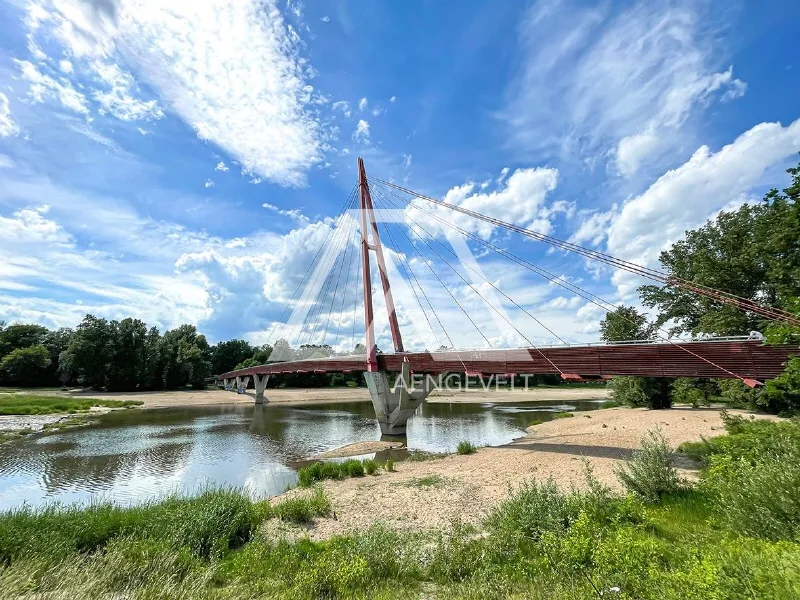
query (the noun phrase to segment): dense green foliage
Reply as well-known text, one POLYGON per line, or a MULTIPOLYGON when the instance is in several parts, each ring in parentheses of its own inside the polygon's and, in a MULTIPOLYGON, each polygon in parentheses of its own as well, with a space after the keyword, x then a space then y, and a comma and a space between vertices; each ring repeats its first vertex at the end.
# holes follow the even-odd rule
POLYGON ((144 404, 139 401, 124 401, 52 396, 45 396, 26 394, 0 394, 0 415, 36 415, 60 413, 76 413, 88 411, 91 407, 125 408, 144 404))
POLYGON ((800 591, 800 546, 797 542, 798 480, 770 471, 773 457, 794 458, 800 443, 800 424, 728 420, 730 435, 708 441, 708 464, 698 488, 660 495, 658 502, 644 503, 635 495, 618 496, 589 476, 587 491, 562 492, 551 482, 526 481, 477 528, 455 523, 450 530, 401 534, 377 524, 364 531, 320 542, 282 537, 265 524, 272 517, 301 524, 331 512, 330 504, 320 488, 271 506, 234 492, 207 492, 196 499, 173 499, 133 509, 113 507, 21 509, 0 516, 0 597, 249 598, 527 598, 588 600, 606 596, 623 599, 754 598, 794 599, 800 591), (769 447, 768 457, 760 455, 759 442, 769 447))
POLYGON ((48 349, 41 344, 13 350, 4 356, 0 362, 0 370, 11 384, 22 386, 34 385, 46 375, 46 371, 52 362, 48 349))
POLYGON ((614 469, 617 477, 627 490, 645 502, 658 502, 666 495, 674 494, 680 490, 681 486, 677 471, 672 462, 671 450, 662 434, 658 431, 651 431, 642 441, 642 448, 634 453, 630 461, 626 465, 614 469))

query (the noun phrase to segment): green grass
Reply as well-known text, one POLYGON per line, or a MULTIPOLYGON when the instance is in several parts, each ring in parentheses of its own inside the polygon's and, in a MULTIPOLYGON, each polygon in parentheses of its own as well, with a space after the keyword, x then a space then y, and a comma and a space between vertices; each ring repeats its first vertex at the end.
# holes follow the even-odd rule
POLYGON ((478 449, 477 446, 466 440, 462 440, 457 444, 456 451, 458 455, 464 455, 476 453, 478 449))
POLYGON ((142 401, 122 401, 87 398, 79 398, 52 396, 44 396, 24 394, 0 394, 0 415, 39 415, 59 413, 75 413, 86 412, 93 407, 126 408, 142 405, 142 401))
POLYGON ((374 459, 365 459, 361 461, 354 459, 350 459, 342 462, 326 461, 319 461, 298 470, 299 483, 301 487, 308 487, 313 485, 317 482, 328 479, 339 480, 350 477, 362 477, 366 474, 371 475, 377 474, 378 464, 374 459))
MULTIPOLYGON (((293 541, 277 536, 262 524, 272 517, 303 523, 329 513, 331 507, 321 488, 271 507, 232 490, 209 491, 196 498, 177 498, 128 509, 104 505, 39 509, 24 508, 0 515, 0 598, 174 598, 191 599, 300 598, 416 598, 471 599, 532 598, 554 600, 607 598, 657 600, 690 598, 791 600, 800 589, 800 547, 791 526, 800 510, 773 501, 790 502, 800 495, 794 474, 787 478, 773 468, 778 463, 795 474, 800 425, 785 422, 774 424, 731 423, 725 444, 714 440, 700 486, 664 494, 648 504, 633 494, 619 495, 598 483, 588 472, 586 490, 566 492, 551 482, 526 481, 491 512, 485 522, 470 526, 456 522, 443 531, 397 532, 379 524, 351 534, 317 542, 304 538, 293 541), (727 513, 733 505, 751 512, 743 529, 739 512, 727 513), (751 438, 758 437, 771 449, 764 455, 751 438)), ((420 487, 434 488, 441 477, 416 479, 420 487)))
POLYGON ((408 487, 428 488, 431 487, 435 488, 442 487, 447 484, 447 480, 439 475, 430 475, 421 477, 414 478, 402 484, 408 487))
POLYGON ((449 454, 446 452, 442 453, 432 452, 420 450, 412 450, 409 454, 408 460, 412 462, 422 462, 430 460, 434 460, 446 457, 449 454))
POLYGON ((331 510, 331 505, 329 500, 321 487, 316 487, 310 496, 291 498, 283 501, 273 506, 272 511, 275 516, 282 520, 297 523, 309 523, 315 518, 321 516, 327 516, 331 510))
POLYGON ((555 412, 552 416, 553 420, 567 418, 571 418, 575 416, 573 413, 569 412, 555 412))

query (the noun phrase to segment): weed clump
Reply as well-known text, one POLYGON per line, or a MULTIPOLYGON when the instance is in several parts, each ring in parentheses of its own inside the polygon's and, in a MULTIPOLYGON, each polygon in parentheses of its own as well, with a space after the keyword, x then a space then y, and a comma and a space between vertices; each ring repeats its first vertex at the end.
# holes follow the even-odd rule
POLYGON ((378 467, 378 463, 373 459, 366 459, 362 461, 364 470, 367 475, 372 475, 376 474, 378 467))
POLYGON ((466 440, 458 442, 456 449, 458 455, 463 455, 472 454, 477 452, 478 447, 466 440))
POLYGON ((649 432, 642 440, 642 449, 636 452, 626 465, 615 468, 615 473, 619 480, 628 491, 647 502, 659 502, 663 496, 679 492, 681 486, 677 471, 672 463, 671 449, 659 430, 649 432))
POLYGON ((556 412, 552 415, 553 420, 565 418, 570 418, 574 417, 574 414, 570 412, 556 412))
POLYGON ((274 514, 281 520, 300 524, 310 522, 316 517, 329 515, 331 510, 331 504, 325 493, 323 488, 318 486, 314 490, 310 496, 291 498, 283 501, 273 507, 274 514))

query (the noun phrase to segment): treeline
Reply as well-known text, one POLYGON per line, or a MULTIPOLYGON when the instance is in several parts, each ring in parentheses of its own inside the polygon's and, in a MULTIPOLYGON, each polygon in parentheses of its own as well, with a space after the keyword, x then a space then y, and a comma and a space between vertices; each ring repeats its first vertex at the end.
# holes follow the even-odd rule
MULTIPOLYGON (((684 238, 659 256, 663 270, 673 276, 749 299, 756 302, 800 315, 800 166, 787 170, 792 183, 783 190, 771 189, 759 204, 746 204, 734 211, 724 212, 698 229, 687 231, 684 238)), ((674 287, 646 285, 638 289, 643 305, 656 311, 652 322, 633 307, 621 306, 601 321, 601 336, 608 341, 649 339, 656 335, 748 335, 753 331, 764 333, 768 343, 800 343, 800 329, 768 321, 759 316, 674 287)), ((796 414, 800 411, 800 356, 789 360, 784 373, 761 388, 751 389, 737 380, 678 379, 619 377, 612 382, 615 398, 629 404, 665 408, 676 402, 706 403, 721 398, 739 405, 763 409, 773 413, 796 414)))
MULTIPOLYGON (((108 320, 87 315, 77 327, 52 330, 37 324, 6 324, 0 320, 0 386, 41 387, 77 385, 97 390, 116 391, 144 391, 177 389, 189 386, 199 389, 205 387, 213 376, 234 370, 267 362, 274 355, 271 345, 253 345, 244 340, 234 339, 211 345, 194 325, 185 324, 162 333, 138 319, 108 320)), ((270 386, 313 387, 344 385, 365 385, 360 372, 345 374, 295 374, 270 377, 270 386)), ((276 342, 276 359, 289 360, 330 356, 336 353, 330 346, 304 345, 297 349, 292 349, 284 339, 276 342)), ((359 343, 353 352, 364 354, 366 349, 359 343)))

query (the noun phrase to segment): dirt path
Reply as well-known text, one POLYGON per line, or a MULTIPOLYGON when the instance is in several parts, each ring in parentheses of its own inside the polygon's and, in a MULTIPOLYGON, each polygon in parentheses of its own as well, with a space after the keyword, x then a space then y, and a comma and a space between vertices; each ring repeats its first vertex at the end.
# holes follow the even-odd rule
MULTIPOLYGON (((505 446, 480 449, 476 454, 464 456, 453 455, 432 461, 397 463, 395 473, 382 472, 377 476, 325 482, 324 486, 332 502, 337 519, 319 519, 310 531, 312 538, 321 538, 367 527, 372 523, 380 521, 399 529, 445 528, 456 518, 473 523, 479 522, 495 504, 507 496, 509 489, 532 477, 542 481, 552 476, 562 489, 583 485, 583 458, 591 464, 598 479, 605 484, 615 488, 620 487, 613 472, 614 465, 630 456, 632 450, 639 448, 641 439, 648 431, 659 427, 673 448, 683 442, 724 434, 719 410, 682 408, 660 411, 641 409, 617 408, 576 414, 573 418, 558 419, 529 428, 528 435, 505 446)), ((305 493, 305 490, 292 490, 277 499, 305 493)), ((683 476, 695 476, 694 470, 681 469, 683 476)), ((760 415, 756 418, 776 418, 760 415)))
MULTIPOLYGON (((563 402, 603 399, 608 398, 608 390, 604 387, 593 388, 564 386, 554 388, 536 387, 525 390, 471 390, 434 392, 427 400, 431 403, 510 403, 532 401, 563 402)), ((254 391, 249 389, 247 395, 216 389, 198 390, 120 393, 72 391, 68 392, 48 391, 46 395, 59 395, 117 400, 135 400, 144 402, 142 408, 158 408, 212 405, 246 405, 254 403, 254 391)), ((282 389, 268 389, 266 395, 269 403, 280 404, 289 403, 298 405, 311 404, 324 404, 342 402, 370 402, 367 388, 342 388, 282 389)), ((28 393, 41 394, 41 391, 31 390, 30 392, 20 391, 21 394, 28 393)))

